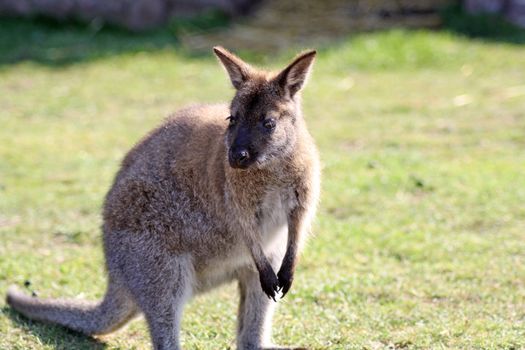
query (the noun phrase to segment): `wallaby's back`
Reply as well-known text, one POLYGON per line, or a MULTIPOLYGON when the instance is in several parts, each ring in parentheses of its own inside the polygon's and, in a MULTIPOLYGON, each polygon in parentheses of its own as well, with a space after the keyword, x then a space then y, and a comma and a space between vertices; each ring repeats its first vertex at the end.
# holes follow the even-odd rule
POLYGON ((226 234, 220 217, 224 212, 224 190, 226 153, 223 140, 228 110, 227 105, 199 105, 182 110, 168 119, 136 145, 126 156, 113 185, 106 198, 104 209, 104 230, 106 235, 116 232, 124 232, 162 233, 167 239, 167 246, 174 252, 198 252, 205 245, 212 245, 218 234, 226 234))

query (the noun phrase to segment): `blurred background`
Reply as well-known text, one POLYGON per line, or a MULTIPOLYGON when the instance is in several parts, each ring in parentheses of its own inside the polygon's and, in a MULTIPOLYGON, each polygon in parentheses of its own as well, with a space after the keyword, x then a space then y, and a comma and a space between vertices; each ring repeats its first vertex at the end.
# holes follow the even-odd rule
POLYGON ((349 0, 306 1, 296 0, 280 1, 262 0, 91 0, 1 0, 0 5, 0 16, 21 18, 54 20, 58 23, 84 23, 94 33, 105 27, 121 27, 137 33, 164 27, 180 42, 192 49, 206 49, 218 40, 235 49, 245 48, 253 50, 283 49, 292 45, 327 45, 334 40, 354 32, 398 28, 442 28, 446 26, 476 34, 488 34, 496 28, 472 28, 460 24, 459 12, 476 16, 493 15, 517 26, 525 27, 525 5, 522 0, 349 0))
MULTIPOLYGON (((275 341, 318 349, 525 349, 525 84, 525 4, 523 0, 329 0, 325 1, 217 0, 0 0, 0 295, 12 284, 25 285, 44 297, 100 298, 106 288, 100 238, 101 205, 121 160, 134 143, 169 114, 188 104, 227 101, 234 95, 227 77, 212 55, 211 46, 222 45, 257 65, 280 70, 300 49, 317 48, 319 52, 312 77, 303 92, 304 116, 320 149, 323 166, 322 198, 312 240, 305 249, 291 294, 282 302, 274 324, 275 341)), ((145 349, 150 345, 145 324, 141 319, 115 334, 94 340, 51 326, 29 321, 12 312, 0 297, 0 349, 145 349)), ((182 338, 186 349, 234 349, 237 290, 232 283, 197 299, 188 306, 184 319, 182 338)))

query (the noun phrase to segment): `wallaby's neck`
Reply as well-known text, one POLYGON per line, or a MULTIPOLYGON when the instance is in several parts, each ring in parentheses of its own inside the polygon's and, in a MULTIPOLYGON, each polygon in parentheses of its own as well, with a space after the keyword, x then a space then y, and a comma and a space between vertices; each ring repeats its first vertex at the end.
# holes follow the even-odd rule
POLYGON ((286 153, 261 165, 256 164, 244 170, 236 169, 232 168, 227 159, 227 149, 224 145, 216 155, 215 163, 220 165, 220 171, 209 175, 220 177, 224 179, 225 189, 231 191, 228 195, 236 196, 251 195, 258 191, 264 191, 269 187, 273 187, 291 180, 295 174, 290 174, 290 169, 293 169, 293 164, 296 163, 297 158, 303 156, 302 151, 310 140, 310 136, 306 128, 305 122, 302 117, 297 118, 296 125, 297 129, 296 138, 290 146, 286 153))

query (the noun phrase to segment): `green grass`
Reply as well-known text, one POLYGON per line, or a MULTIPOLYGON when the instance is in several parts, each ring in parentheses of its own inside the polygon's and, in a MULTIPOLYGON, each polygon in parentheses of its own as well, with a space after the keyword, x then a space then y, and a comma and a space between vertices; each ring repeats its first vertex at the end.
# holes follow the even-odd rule
MULTIPOLYGON (((322 200, 313 238, 305 250, 291 294, 281 302, 273 327, 278 343, 303 345, 318 349, 433 349, 454 348, 477 349, 521 349, 525 344, 525 47, 496 41, 471 40, 455 33, 419 31, 393 31, 358 35, 323 47, 304 97, 304 112, 321 151, 324 168, 322 200)), ((92 31, 73 26, 68 30, 40 23, 1 21, 0 52, 0 294, 4 295, 8 285, 29 281, 40 296, 98 298, 104 293, 105 281, 99 231, 102 200, 125 152, 143 135, 171 112, 189 103, 225 101, 233 95, 226 77, 210 53, 206 58, 188 53, 165 31, 136 36, 113 30, 92 31)), ((56 327, 29 321, 12 312, 1 300, 0 305, 0 349, 145 349, 150 344, 144 321, 138 320, 122 331, 95 341, 56 327)), ((229 285, 194 300, 185 312, 182 337, 186 349, 234 349, 236 287, 229 285)), ((279 67, 290 57, 284 54, 260 58, 257 62, 279 67)))

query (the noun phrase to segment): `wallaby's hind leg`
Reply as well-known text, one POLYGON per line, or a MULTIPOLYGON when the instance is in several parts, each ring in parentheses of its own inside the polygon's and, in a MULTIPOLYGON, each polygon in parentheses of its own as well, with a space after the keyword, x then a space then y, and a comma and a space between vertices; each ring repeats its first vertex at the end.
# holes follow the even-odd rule
POLYGON ((117 266, 119 260, 126 262, 118 267, 133 297, 144 314, 147 321, 154 349, 159 350, 180 350, 179 334, 181 318, 184 304, 191 297, 193 281, 193 268, 189 257, 174 254, 168 251, 158 243, 145 237, 140 249, 125 249, 126 243, 122 242, 119 258, 113 261, 117 266))
POLYGON ((245 268, 238 274, 240 294, 240 302, 238 315, 237 344, 239 350, 257 350, 271 348, 271 325, 273 314, 275 307, 275 302, 269 299, 267 295, 262 291, 260 284, 259 275, 256 270, 245 268))
POLYGON ((141 285, 135 289, 136 295, 139 305, 143 311, 147 320, 153 344, 155 350, 180 350, 180 345, 179 334, 183 308, 186 302, 190 297, 192 292, 191 288, 193 276, 189 273, 192 269, 187 258, 173 259, 165 265, 159 273, 155 275, 150 275, 146 284, 141 285))

